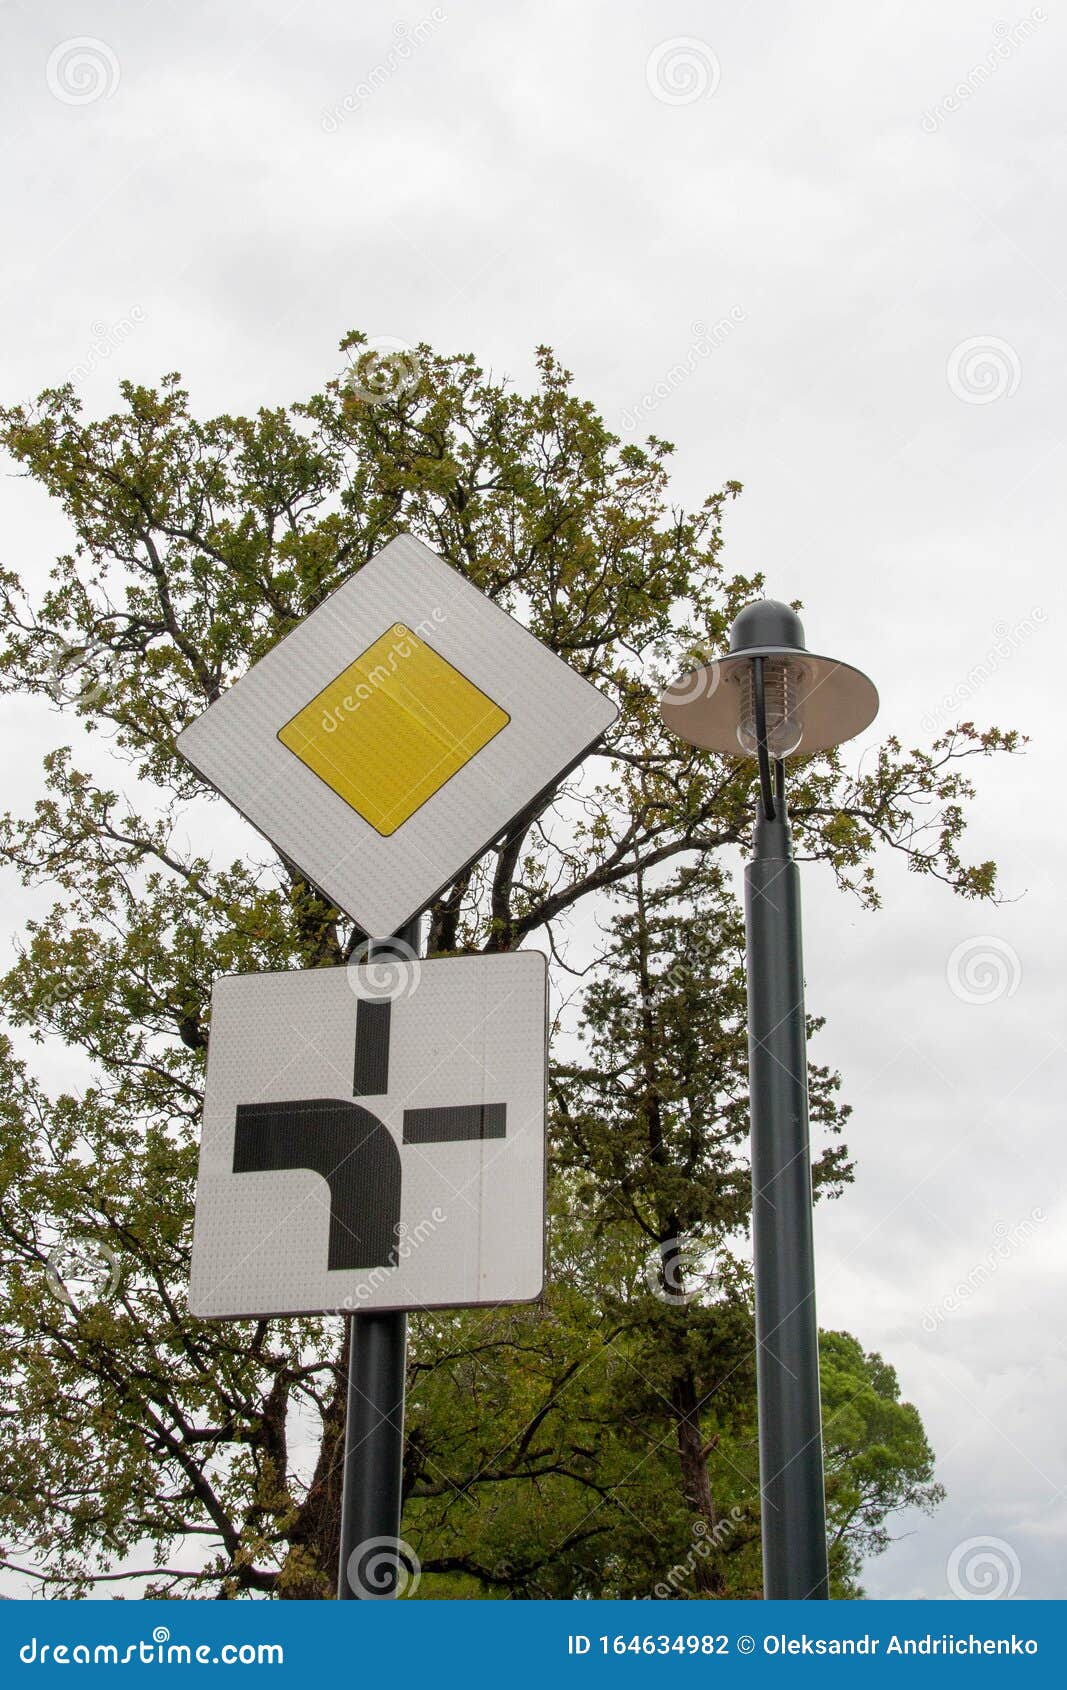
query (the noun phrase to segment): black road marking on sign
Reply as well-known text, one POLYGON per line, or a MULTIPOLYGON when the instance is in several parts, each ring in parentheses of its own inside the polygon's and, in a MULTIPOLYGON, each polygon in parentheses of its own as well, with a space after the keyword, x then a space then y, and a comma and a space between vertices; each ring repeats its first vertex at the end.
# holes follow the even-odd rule
POLYGON ((405 1110, 403 1118, 403 1143, 437 1143, 470 1140, 498 1139, 506 1136, 506 1104, 476 1104, 472 1105, 446 1106, 405 1110))
MULTIPOLYGON (((360 1269, 397 1266, 401 1201, 401 1160, 399 1150, 384 1123, 362 1105, 341 1098, 237 1105, 232 1172, 236 1174, 307 1168, 324 1178, 330 1190, 328 1270, 360 1269)), ((403 1111, 403 1143, 428 1144, 496 1139, 506 1137, 506 1104, 498 1103, 418 1108, 403 1111)), ((352 1091, 357 1096, 385 1096, 388 1086, 392 1000, 358 999, 352 1091)))
POLYGON ((237 1106, 233 1173, 280 1171, 305 1167, 325 1178, 330 1191, 329 1270, 397 1266, 397 1227, 400 1219, 401 1177, 400 1155, 393 1138, 380 1120, 359 1104, 338 1098, 237 1106))
POLYGON ((391 1017, 391 1000, 360 999, 357 1004, 356 1037, 353 1090, 354 1096, 380 1096, 387 1094, 388 1082, 391 1017))

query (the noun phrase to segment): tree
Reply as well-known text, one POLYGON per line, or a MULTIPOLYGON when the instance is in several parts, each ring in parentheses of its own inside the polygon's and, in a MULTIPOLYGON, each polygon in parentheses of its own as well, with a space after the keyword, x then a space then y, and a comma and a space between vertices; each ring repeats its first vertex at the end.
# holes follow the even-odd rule
MULTIPOLYGON (((1 994, 14 1034, 63 1041, 91 1062, 93 1080, 82 1095, 48 1091, 22 1047, 1 1049, 4 1291, 0 1322, 8 1434, 0 1459, 9 1562, 28 1565, 50 1591, 79 1592, 138 1547, 157 1594, 329 1596, 337 1553, 344 1339, 336 1320, 196 1323, 184 1309, 210 981, 217 972, 340 964, 364 938, 294 868, 250 841, 248 857, 226 864, 186 847, 188 806, 201 803, 195 836, 207 840, 201 785, 172 749, 176 733, 396 532, 415 532, 623 707, 617 730, 584 768, 528 809, 503 840, 434 903, 430 952, 513 949, 536 935, 565 964, 574 913, 614 891, 655 888, 747 840, 754 812, 749 769, 674 743, 658 723, 657 686, 683 655, 718 648, 735 611, 761 588, 761 576, 728 575, 721 560, 724 510, 741 488, 731 481, 690 512, 669 505, 669 444, 621 445, 544 348, 537 391, 520 395, 464 357, 418 349, 418 364, 377 398, 343 372, 305 402, 244 417, 196 418, 175 375, 153 390, 124 382, 115 414, 87 421, 69 385, 0 412, 2 440, 18 465, 63 506, 74 538, 40 594, 2 576, 3 687, 45 697, 109 740, 104 772, 80 769, 62 746, 45 760, 44 792, 31 817, 4 819, 0 851, 27 884, 54 889, 52 910, 32 920, 1 994), (46 1270, 58 1244, 116 1264, 109 1297, 69 1297, 46 1270), (171 1564, 187 1538, 203 1541, 203 1565, 171 1564)), ((581 1374, 580 1345, 614 1343, 601 1323, 602 1276, 623 1272, 632 1243, 611 1237, 604 1154, 587 1159, 589 1085, 566 1065, 557 1080, 560 1204, 580 1185, 584 1210, 547 1312, 427 1317, 413 1338, 408 1482, 413 1521, 429 1509, 435 1483, 457 1499, 494 1484, 476 1428, 434 1386, 454 1368, 506 1381, 513 1412, 529 1411, 505 1482, 524 1496, 532 1533, 542 1482, 539 1434, 563 1385, 581 1374), (585 1257, 587 1221, 604 1245, 585 1257)), ((842 887, 875 904, 874 847, 891 847, 965 896, 992 896, 995 867, 961 857, 969 762, 1018 745, 1017 735, 963 723, 922 751, 888 740, 868 774, 850 775, 836 754, 802 764, 793 787, 794 830, 801 852, 829 863, 842 887)), ((582 1485, 622 1494, 616 1451, 584 1438, 577 1409, 561 1459, 582 1461, 582 1485)), ((743 1221, 738 1185, 714 1143, 697 1160, 725 1180, 699 1225, 743 1221)), ((656 1192, 634 1190, 644 1232, 676 1225, 666 1165, 656 1192)), ((563 1585, 593 1540, 576 1519, 573 1539, 536 1576, 563 1585)), ((671 1412, 686 1470, 683 1513, 704 1505, 679 1397, 671 1412)), ((615 1013, 605 984, 587 1011, 598 1039, 615 1013)), ((625 1535, 614 1546, 620 1588, 629 1581, 625 1535)), ((729 919, 708 881, 709 921, 729 919)), ((366 356, 356 333, 343 346, 357 367, 366 356)), ((846 1165, 838 1147, 823 1168, 831 1181, 846 1165)), ((743 1108, 735 1096, 725 1133, 740 1131, 743 1108)))
POLYGON ((897 1374, 877 1353, 865 1354, 856 1339, 845 1332, 824 1332, 820 1338, 820 1364, 832 1577, 854 1594, 863 1594, 857 1582, 863 1558, 883 1552, 891 1538, 885 1522, 895 1512, 912 1505, 930 1511, 945 1495, 943 1487, 933 1481, 934 1459, 915 1406, 900 1402, 897 1374))

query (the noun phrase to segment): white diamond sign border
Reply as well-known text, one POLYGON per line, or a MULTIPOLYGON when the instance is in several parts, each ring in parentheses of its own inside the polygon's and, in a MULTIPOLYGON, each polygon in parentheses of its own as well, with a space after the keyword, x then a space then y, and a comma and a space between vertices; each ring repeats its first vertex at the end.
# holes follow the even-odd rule
POLYGON ((225 797, 330 899, 374 939, 400 929, 508 829, 517 816, 581 760, 619 715, 614 704, 429 548, 408 534, 390 541, 177 737, 177 747, 202 777, 225 797), (388 838, 381 835, 278 740, 277 732, 360 654, 398 622, 426 637, 426 643, 506 712, 510 722, 388 838))

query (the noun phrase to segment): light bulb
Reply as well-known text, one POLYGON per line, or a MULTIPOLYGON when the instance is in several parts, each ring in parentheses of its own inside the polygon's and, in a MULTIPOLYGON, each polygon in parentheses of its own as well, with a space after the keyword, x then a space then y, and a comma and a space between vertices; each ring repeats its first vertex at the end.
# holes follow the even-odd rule
MULTIPOLYGON (((798 672, 795 665, 781 659, 765 658, 763 662, 764 690, 767 748, 771 758, 778 759, 786 757, 796 750, 803 736, 803 726, 797 694, 798 672)), ((755 702, 754 664, 746 666, 742 681, 742 698, 740 718, 737 729, 738 741, 743 750, 751 756, 758 755, 755 702)))

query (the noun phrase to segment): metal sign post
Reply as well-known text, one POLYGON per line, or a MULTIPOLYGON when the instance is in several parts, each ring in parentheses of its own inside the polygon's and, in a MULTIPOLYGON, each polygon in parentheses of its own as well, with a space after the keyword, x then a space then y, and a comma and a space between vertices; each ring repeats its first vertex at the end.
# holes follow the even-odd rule
MULTIPOLYGON (((348 1363, 337 1600, 395 1598, 400 1578, 400 1528, 402 1499, 407 1311, 397 1310, 348 1316, 348 1363)), ((421 955, 420 921, 415 919, 397 935, 399 955, 408 957, 421 955)), ((390 954, 393 949, 389 940, 374 946, 370 957, 390 954)))
POLYGON ((349 1316, 349 1352, 340 1545, 337 1599, 386 1599, 395 1597, 401 1574, 400 1522, 402 1509, 405 1371, 407 1315, 404 1311, 349 1316))

